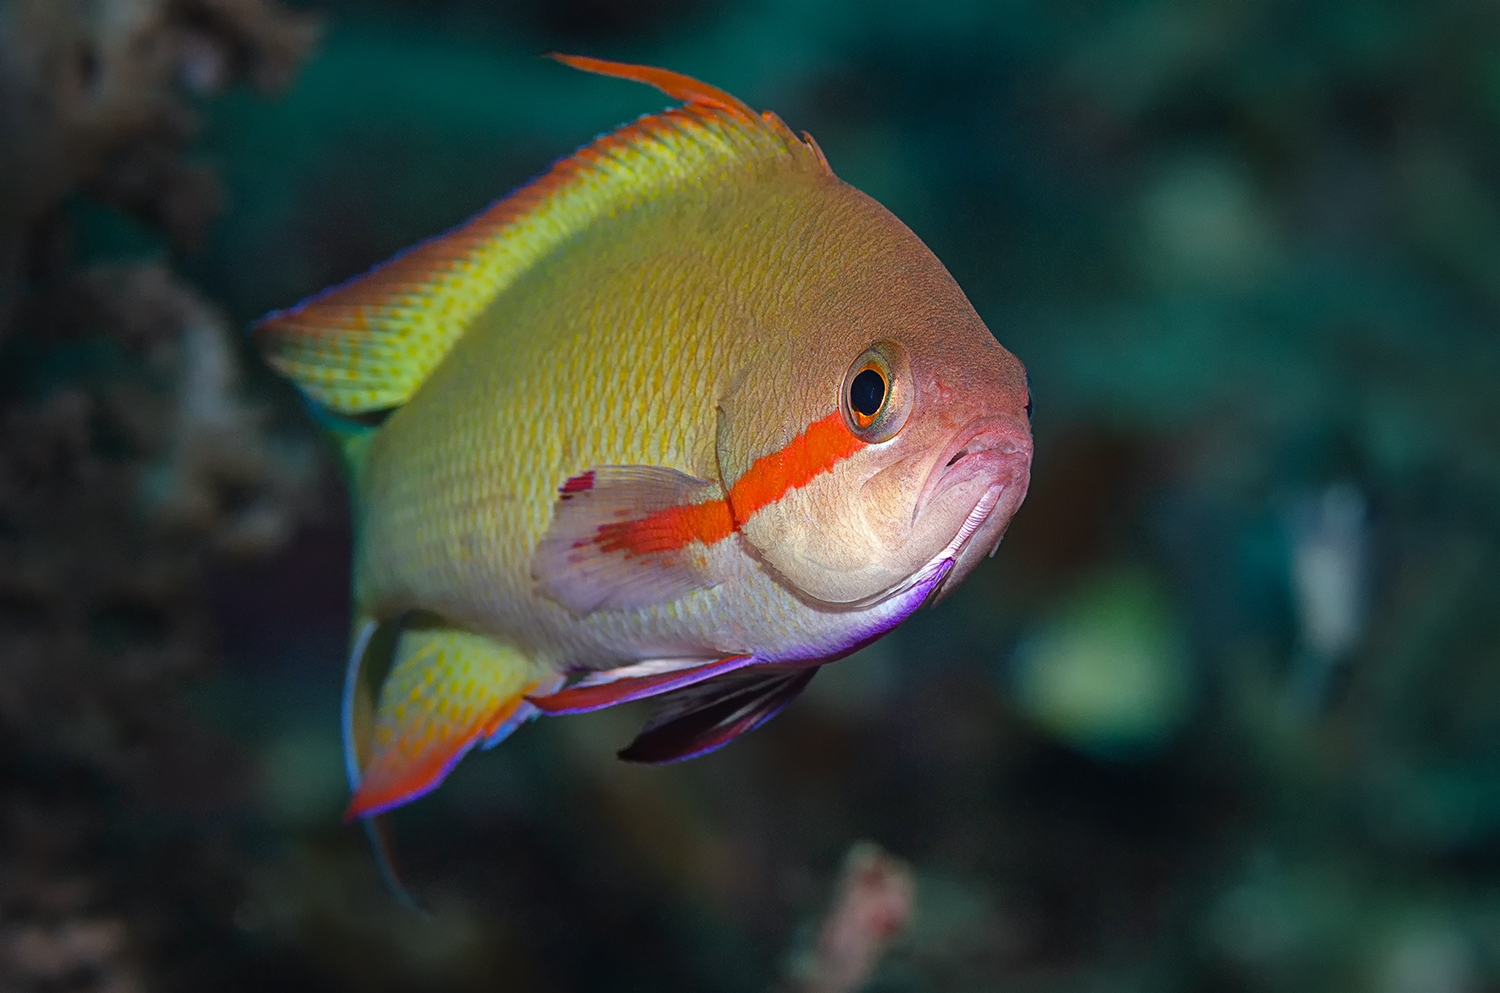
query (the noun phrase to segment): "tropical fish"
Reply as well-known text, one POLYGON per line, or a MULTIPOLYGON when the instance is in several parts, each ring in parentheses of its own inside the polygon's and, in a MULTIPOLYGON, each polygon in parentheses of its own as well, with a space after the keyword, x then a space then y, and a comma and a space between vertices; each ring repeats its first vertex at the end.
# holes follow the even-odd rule
POLYGON ((1027 489, 1032 448, 1029 387, 1023 365, 996 341, 944 267, 914 234, 877 203, 836 178, 814 139, 710 86, 672 71, 557 55, 576 68, 651 84, 682 103, 606 134, 471 219, 354 279, 260 320, 255 333, 270 365, 297 384, 342 445, 354 519, 353 624, 342 721, 353 818, 369 818, 433 790, 470 748, 492 746, 537 714, 572 714, 655 696, 664 706, 620 757, 662 763, 707 753, 768 720, 806 687, 819 668, 881 637, 920 606, 946 594, 996 547, 1027 489))

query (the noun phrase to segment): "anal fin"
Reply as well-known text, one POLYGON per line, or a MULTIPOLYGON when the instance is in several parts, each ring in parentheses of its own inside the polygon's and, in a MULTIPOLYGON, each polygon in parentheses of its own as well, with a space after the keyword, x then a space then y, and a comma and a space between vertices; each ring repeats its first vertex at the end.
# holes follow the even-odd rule
MULTIPOLYGON (((351 793, 359 789, 362 767, 369 759, 370 729, 372 725, 380 686, 390 668, 398 624, 392 623, 383 626, 371 617, 358 617, 355 622, 353 641, 346 671, 341 714, 341 733, 346 771, 351 793)), ((395 856, 395 847, 387 815, 376 815, 361 819, 380 877, 393 896, 408 909, 421 910, 421 905, 401 878, 395 856)))
POLYGON ((346 751, 351 757, 351 781, 355 792, 345 817, 371 817, 414 799, 435 788, 465 753, 478 744, 494 744, 506 732, 537 712, 525 697, 552 680, 516 650, 485 637, 451 627, 432 617, 407 615, 396 634, 391 664, 372 709, 360 688, 369 682, 352 671, 346 698, 346 751))

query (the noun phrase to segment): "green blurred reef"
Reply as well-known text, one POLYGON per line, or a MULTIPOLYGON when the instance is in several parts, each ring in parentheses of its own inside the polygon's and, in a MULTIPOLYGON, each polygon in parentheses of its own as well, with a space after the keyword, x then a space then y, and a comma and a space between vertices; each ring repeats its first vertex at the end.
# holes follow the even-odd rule
POLYGON ((832 0, 434 0, 0 0, 0 990, 847 990, 810 967, 846 850, 869 838, 912 866, 916 909, 865 987, 873 991, 1173 991, 1467 993, 1500 989, 1500 14, 1475 1, 915 3, 832 0), (664 103, 651 89, 578 73, 538 57, 550 49, 662 65, 706 79, 814 134, 839 175, 879 199, 931 245, 1032 378, 1037 452, 1031 491, 998 554, 946 602, 825 673, 777 720, 713 756, 658 770, 615 762, 644 711, 535 722, 393 819, 405 871, 432 911, 413 916, 385 895, 359 831, 344 827, 338 708, 346 631, 348 521, 332 461, 293 391, 263 369, 243 332, 248 323, 462 220, 596 134, 664 103))

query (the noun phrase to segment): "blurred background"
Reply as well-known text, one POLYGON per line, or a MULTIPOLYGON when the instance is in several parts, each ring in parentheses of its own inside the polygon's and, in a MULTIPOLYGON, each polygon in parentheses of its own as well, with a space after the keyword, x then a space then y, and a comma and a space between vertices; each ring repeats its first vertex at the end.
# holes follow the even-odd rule
POLYGON ((1500 7, 1470 0, 857 2, 840 0, 0 0, 0 990, 826 991, 803 972, 850 845, 869 839, 910 865, 915 910, 868 982, 876 991, 1349 991, 1459 993, 1500 989, 1500 7), (1033 380, 1037 453, 1031 492, 999 553, 946 602, 824 673, 782 717, 715 755, 664 769, 615 762, 643 710, 535 722, 394 817, 403 868, 431 913, 411 914, 384 893, 361 833, 346 826, 337 715, 347 628, 348 513, 330 454, 293 391, 266 371, 247 342, 247 324, 464 218, 598 133, 665 103, 653 90, 575 72, 537 57, 550 49, 667 66, 708 80, 814 134, 840 176, 884 202, 934 249, 1033 380))

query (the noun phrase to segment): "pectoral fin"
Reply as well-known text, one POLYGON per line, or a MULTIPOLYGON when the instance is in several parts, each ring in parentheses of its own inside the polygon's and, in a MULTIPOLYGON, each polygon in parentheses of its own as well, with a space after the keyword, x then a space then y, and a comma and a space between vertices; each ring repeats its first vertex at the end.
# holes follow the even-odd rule
POLYGON ((372 708, 365 678, 352 671, 345 704, 346 749, 354 795, 346 814, 347 818, 369 817, 415 799, 436 787, 463 755, 477 744, 491 745, 536 712, 525 695, 555 681, 515 650, 481 636, 446 626, 433 617, 407 615, 396 632, 392 662, 372 708))
POLYGON ((559 489, 551 526, 539 543, 532 560, 531 574, 542 594, 580 615, 602 609, 627 609, 671 601, 716 583, 710 549, 735 531, 732 517, 720 485, 660 466, 610 466, 596 468, 566 480, 559 489))

